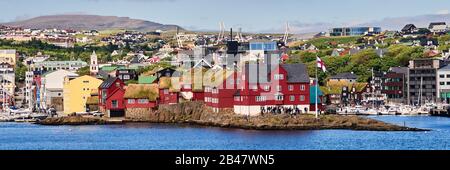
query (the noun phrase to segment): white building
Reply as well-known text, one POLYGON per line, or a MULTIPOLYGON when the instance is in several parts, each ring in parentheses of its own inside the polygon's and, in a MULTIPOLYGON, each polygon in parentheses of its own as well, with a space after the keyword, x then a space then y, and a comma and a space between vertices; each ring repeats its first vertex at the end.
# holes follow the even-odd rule
POLYGON ((49 107, 53 107, 58 111, 62 111, 64 110, 63 105, 63 85, 65 77, 69 77, 69 80, 78 77, 78 74, 69 71, 63 70, 56 70, 58 71, 51 72, 44 74, 41 81, 42 81, 40 91, 41 89, 41 97, 41 107, 44 109, 48 109, 49 107))
POLYGON ((437 81, 437 96, 439 97, 440 101, 449 103, 450 101, 450 65, 448 65, 438 70, 437 81))
POLYGON ((35 103, 34 104, 33 95, 33 91, 34 87, 33 83, 34 73, 35 72, 29 71, 26 72, 25 83, 25 99, 29 109, 32 109, 35 103))

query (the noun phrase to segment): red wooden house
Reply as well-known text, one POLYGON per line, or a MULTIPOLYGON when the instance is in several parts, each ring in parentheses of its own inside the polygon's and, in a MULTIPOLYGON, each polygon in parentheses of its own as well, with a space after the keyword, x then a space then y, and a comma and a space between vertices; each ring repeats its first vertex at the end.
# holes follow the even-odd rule
POLYGON ((179 82, 175 83, 171 82, 174 81, 178 80, 176 78, 166 77, 161 77, 159 80, 159 104, 177 104, 179 100, 179 91, 180 93, 179 82))
POLYGON ((149 109, 156 108, 158 103, 157 99, 159 98, 159 92, 158 85, 156 84, 131 84, 126 87, 124 98, 125 100, 125 106, 127 114, 128 116, 128 112, 133 111, 133 109, 149 109))
POLYGON ((102 83, 99 87, 99 109, 108 117, 124 117, 125 115, 125 106, 124 97, 125 91, 124 87, 125 85, 123 81, 116 77, 110 77, 102 83))
POLYGON ((204 97, 205 105, 211 108, 214 112, 218 112, 227 109, 233 109, 234 105, 234 96, 238 90, 239 79, 237 81, 238 76, 237 72, 224 69, 222 70, 218 70, 214 72, 210 72, 205 76, 210 78, 205 79, 204 85, 205 85, 204 93, 204 97))
POLYGON ((298 109, 303 113, 310 113, 309 107, 310 105, 309 97, 310 99, 310 82, 306 67, 304 64, 278 64, 274 65, 266 64, 245 64, 244 73, 241 75, 242 83, 239 87, 239 92, 235 94, 234 107, 235 113, 239 114, 255 116, 260 114, 264 108, 265 111, 270 107, 281 107, 285 108, 298 109))
POLYGON ((200 68, 198 69, 192 69, 188 70, 184 73, 180 79, 180 83, 181 87, 180 92, 181 98, 188 101, 204 101, 204 84, 203 82, 205 70, 204 68, 200 68))

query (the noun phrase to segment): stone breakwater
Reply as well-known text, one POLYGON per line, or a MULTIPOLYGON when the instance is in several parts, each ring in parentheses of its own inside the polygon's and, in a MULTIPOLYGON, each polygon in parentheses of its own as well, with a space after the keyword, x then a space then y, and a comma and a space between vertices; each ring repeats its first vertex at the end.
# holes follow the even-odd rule
MULTIPOLYGON (((205 126, 210 126, 228 128, 236 128, 254 130, 311 130, 334 129, 364 130, 367 131, 427 131, 422 129, 412 128, 395 125, 376 120, 363 117, 355 116, 324 115, 317 119, 312 115, 299 115, 295 116, 285 115, 265 115, 257 117, 249 117, 236 115, 231 111, 224 111, 220 113, 215 113, 205 107, 203 103, 199 102, 189 102, 173 105, 161 105, 158 109, 153 111, 148 110, 135 110, 136 113, 132 113, 128 114, 124 122, 136 122, 159 123, 170 123, 189 124, 205 126)), ((109 120, 100 118, 65 117, 59 118, 49 118, 39 122, 37 124, 50 125, 89 125, 110 124, 109 120)))

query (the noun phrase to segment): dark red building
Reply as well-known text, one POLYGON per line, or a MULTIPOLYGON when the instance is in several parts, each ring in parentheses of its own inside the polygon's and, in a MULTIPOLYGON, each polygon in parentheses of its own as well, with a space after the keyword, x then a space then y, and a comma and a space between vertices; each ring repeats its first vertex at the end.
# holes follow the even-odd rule
POLYGON ((133 109, 149 109, 156 108, 158 104, 159 92, 158 85, 156 84, 131 84, 126 87, 124 98, 125 100, 125 107, 127 111, 128 112, 132 110, 133 109))
POLYGON ((99 87, 99 109, 108 117, 124 117, 125 115, 125 106, 124 97, 125 91, 124 87, 125 85, 122 80, 116 77, 110 77, 102 83, 99 87))
POLYGON ((226 71, 220 70, 213 76, 215 80, 223 80, 221 81, 215 81, 205 86, 205 104, 217 112, 224 109, 233 109, 235 113, 245 115, 259 115, 264 110, 266 110, 270 107, 296 108, 305 113, 309 112, 310 102, 310 83, 305 64, 278 64, 274 65, 266 64, 246 64, 242 72, 226 71))
POLYGON ((180 88, 174 86, 179 86, 179 83, 172 83, 172 78, 170 77, 162 77, 160 78, 159 79, 159 104, 177 104, 179 100, 179 94, 180 88))
POLYGON ((297 108, 303 113, 309 113, 310 103, 310 81, 305 64, 283 64, 279 65, 259 64, 247 64, 245 67, 244 72, 241 79, 243 84, 240 85, 239 92, 235 95, 234 106, 234 112, 238 114, 249 115, 256 115, 261 114, 262 110, 266 110, 270 107, 297 108))

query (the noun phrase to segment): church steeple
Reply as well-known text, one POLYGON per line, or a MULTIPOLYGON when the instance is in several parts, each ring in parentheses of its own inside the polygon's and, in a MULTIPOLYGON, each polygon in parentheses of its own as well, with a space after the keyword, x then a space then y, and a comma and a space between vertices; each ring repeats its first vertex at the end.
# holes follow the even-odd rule
POLYGON ((91 53, 90 64, 90 71, 91 75, 97 75, 99 70, 98 61, 97 55, 96 54, 94 50, 92 54, 91 53))

